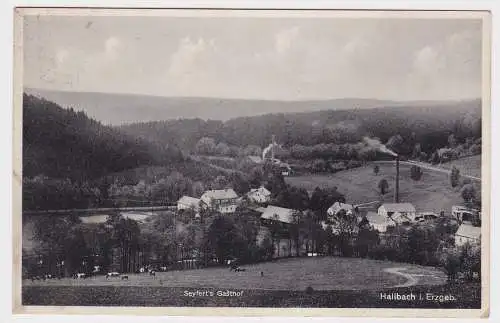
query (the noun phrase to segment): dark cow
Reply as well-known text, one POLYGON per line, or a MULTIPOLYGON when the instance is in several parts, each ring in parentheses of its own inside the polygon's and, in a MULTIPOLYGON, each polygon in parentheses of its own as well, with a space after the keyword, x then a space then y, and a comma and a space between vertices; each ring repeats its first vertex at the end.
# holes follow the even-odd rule
POLYGON ((129 279, 128 275, 122 275, 121 278, 121 280, 128 280, 129 279))
POLYGON ((154 270, 150 270, 149 272, 150 276, 151 276, 155 277, 156 275, 156 271, 154 270))

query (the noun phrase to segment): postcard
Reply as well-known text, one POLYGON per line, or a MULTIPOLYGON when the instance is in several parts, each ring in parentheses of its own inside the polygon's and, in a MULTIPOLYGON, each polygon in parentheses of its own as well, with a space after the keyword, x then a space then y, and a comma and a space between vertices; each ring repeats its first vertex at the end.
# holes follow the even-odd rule
POLYGON ((14 289, 15 313, 104 313, 156 315, 487 317, 489 309, 490 137, 490 13, 477 11, 421 11, 182 9, 18 8, 15 13, 14 120, 14 289))

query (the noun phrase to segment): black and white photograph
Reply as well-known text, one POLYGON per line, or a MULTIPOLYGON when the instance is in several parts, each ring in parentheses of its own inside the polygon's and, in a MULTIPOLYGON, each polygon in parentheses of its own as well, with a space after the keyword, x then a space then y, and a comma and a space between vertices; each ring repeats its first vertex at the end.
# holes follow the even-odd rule
POLYGON ((449 310, 459 317, 461 309, 478 317, 487 315, 489 274, 489 122, 489 71, 490 15, 486 12, 437 12, 304 10, 114 9, 48 9, 20 8, 16 10, 17 102, 14 131, 18 136, 18 168, 13 171, 19 234, 14 246, 20 258, 13 274, 19 283, 19 309, 34 307, 165 308, 378 309, 449 310))

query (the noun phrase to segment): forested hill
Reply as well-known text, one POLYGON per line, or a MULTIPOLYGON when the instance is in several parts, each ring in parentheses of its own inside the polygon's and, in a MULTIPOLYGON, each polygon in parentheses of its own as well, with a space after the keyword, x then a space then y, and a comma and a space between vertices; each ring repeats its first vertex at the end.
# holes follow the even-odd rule
MULTIPOLYGON (((286 101, 274 100, 242 99, 198 97, 166 97, 146 95, 111 93, 83 92, 58 91, 42 89, 25 88, 25 92, 54 102, 65 108, 72 107, 76 110, 85 112, 88 116, 107 124, 116 125, 183 118, 185 119, 198 118, 205 120, 219 120, 226 121, 233 118, 274 113, 285 113, 308 112, 325 110, 362 109, 369 109, 377 107, 383 107, 407 105, 413 103, 386 100, 351 98, 315 100, 286 101)), ((426 101, 418 104, 432 105, 440 102, 426 101)))
POLYGON ((144 165, 157 165, 181 160, 182 155, 179 149, 155 145, 150 142, 132 137, 112 127, 106 126, 86 116, 84 112, 76 112, 71 109, 64 109, 52 102, 29 95, 24 94, 23 99, 23 175, 29 177, 43 174, 48 177, 59 178, 69 178, 75 180, 85 180, 102 176, 111 172, 116 172, 144 165))
POLYGON ((139 123, 121 126, 120 129, 132 135, 165 144, 175 144, 185 149, 193 149, 200 138, 211 137, 217 142, 222 142, 230 145, 242 147, 249 145, 268 146, 272 134, 276 135, 278 142, 288 147, 298 144, 309 146, 324 143, 352 143, 361 141, 363 136, 378 137, 385 143, 391 136, 399 134, 410 144, 407 150, 411 151, 415 142, 421 143, 423 151, 430 152, 447 145, 449 135, 453 134, 459 142, 469 138, 481 138, 481 100, 469 100, 449 103, 404 105, 396 107, 383 107, 368 109, 328 110, 299 113, 284 113, 235 118, 225 122, 199 119, 185 119, 139 123))

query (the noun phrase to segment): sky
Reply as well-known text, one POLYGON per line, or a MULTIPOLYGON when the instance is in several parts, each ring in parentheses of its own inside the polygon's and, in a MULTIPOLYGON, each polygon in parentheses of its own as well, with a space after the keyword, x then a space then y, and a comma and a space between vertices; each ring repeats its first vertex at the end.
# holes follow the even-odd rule
POLYGON ((424 19, 366 18, 228 17, 72 16, 26 16, 23 25, 24 49, 24 87, 55 90, 142 94, 173 97, 207 97, 285 100, 352 98, 366 98, 396 100, 451 100, 477 98, 481 96, 482 23, 477 19, 424 19))

